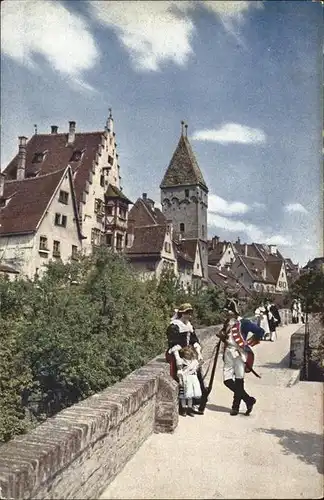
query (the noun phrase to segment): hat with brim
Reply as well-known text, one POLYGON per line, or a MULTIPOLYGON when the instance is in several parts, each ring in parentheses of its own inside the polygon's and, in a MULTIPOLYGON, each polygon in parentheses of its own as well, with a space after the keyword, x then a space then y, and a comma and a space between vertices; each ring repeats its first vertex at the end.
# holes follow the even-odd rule
POLYGON ((183 303, 185 304, 181 304, 178 309, 178 313, 182 313, 193 312, 193 308, 191 304, 189 303, 183 303))
POLYGON ((235 300, 233 299, 227 299, 226 303, 224 307, 224 311, 231 312, 238 314, 238 306, 235 300))

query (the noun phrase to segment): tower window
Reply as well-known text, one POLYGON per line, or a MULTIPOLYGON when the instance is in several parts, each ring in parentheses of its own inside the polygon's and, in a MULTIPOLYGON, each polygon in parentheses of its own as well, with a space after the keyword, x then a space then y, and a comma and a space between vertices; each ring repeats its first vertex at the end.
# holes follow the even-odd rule
POLYGON ((188 198, 189 198, 189 189, 186 189, 185 192, 185 197, 188 198))
POLYGON ((180 232, 184 232, 185 231, 185 227, 184 223, 180 223, 180 232))
POLYGON ((206 226, 202 225, 202 238, 205 238, 205 227, 206 226))

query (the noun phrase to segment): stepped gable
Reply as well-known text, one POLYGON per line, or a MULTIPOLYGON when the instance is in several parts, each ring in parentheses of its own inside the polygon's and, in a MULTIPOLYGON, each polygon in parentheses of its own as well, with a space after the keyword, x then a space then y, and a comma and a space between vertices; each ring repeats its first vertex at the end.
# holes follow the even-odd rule
POLYGON ((208 193, 208 189, 190 144, 188 138, 183 135, 181 135, 180 139, 160 186, 161 189, 181 185, 201 185, 208 193))
MULTIPOLYGON (((46 134, 36 134, 31 137, 26 146, 26 159, 25 178, 36 174, 41 175, 48 174, 70 165, 74 174, 74 183, 77 199, 79 202, 89 177, 89 173, 92 169, 92 165, 100 148, 104 132, 96 131, 98 132, 80 133, 76 133, 73 144, 67 145, 68 133, 46 134), (35 154, 46 152, 44 159, 39 163, 35 162, 35 154), (73 153, 78 151, 83 152, 79 161, 72 161, 73 153)), ((17 173, 18 153, 9 164, 4 171, 7 179, 16 179, 17 173)))
POLYGON ((63 175, 67 169, 65 168, 45 175, 32 178, 28 178, 18 181, 5 181, 4 186, 4 195, 0 201, 5 205, 0 208, 0 235, 22 233, 31 233, 36 230, 51 199, 54 194, 63 175))

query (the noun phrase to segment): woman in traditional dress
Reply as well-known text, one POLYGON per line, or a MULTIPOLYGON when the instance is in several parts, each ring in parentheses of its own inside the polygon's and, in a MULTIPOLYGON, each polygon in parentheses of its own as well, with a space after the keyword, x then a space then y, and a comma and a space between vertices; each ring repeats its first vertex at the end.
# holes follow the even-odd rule
POLYGON ((267 340, 268 335, 270 341, 270 331, 268 319, 266 312, 266 309, 263 303, 255 310, 255 315, 257 318, 257 323, 259 327, 263 329, 265 333, 264 334, 263 340, 267 340))

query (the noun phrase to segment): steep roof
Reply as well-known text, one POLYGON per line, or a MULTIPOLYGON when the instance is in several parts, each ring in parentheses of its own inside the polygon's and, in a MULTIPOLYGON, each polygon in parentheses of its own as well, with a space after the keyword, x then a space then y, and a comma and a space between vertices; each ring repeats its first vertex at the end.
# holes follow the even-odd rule
POLYGON ((115 186, 114 186, 110 184, 109 185, 106 191, 105 196, 107 198, 116 198, 120 199, 124 201, 128 204, 132 204, 132 203, 124 194, 124 193, 115 186))
POLYGON ((238 257, 247 269, 252 279, 259 282, 275 284, 277 283, 265 261, 260 258, 256 258, 239 255, 238 257))
POLYGON ((170 162, 160 186, 160 188, 188 185, 201 185, 204 189, 208 191, 208 189, 190 144, 188 138, 183 135, 181 135, 179 142, 170 162))
POLYGON ((219 271, 216 267, 212 266, 208 266, 208 277, 211 282, 215 285, 221 288, 225 291, 238 294, 240 296, 251 295, 251 292, 244 285, 235 275, 234 273, 229 270, 225 270, 219 271))
POLYGON ((130 209, 128 217, 129 221, 132 221, 132 225, 140 227, 140 226, 155 225, 166 225, 167 223, 166 219, 162 212, 156 207, 152 208, 152 206, 149 202, 145 201, 141 198, 138 198, 132 208, 130 209))
POLYGON ((267 262, 266 261, 266 266, 269 272, 272 276, 276 282, 278 281, 280 274, 281 269, 283 264, 283 262, 281 259, 275 258, 269 258, 267 262))
POLYGON ((20 181, 5 181, 4 188, 4 195, 2 200, 6 200, 6 205, 0 209, 0 235, 23 233, 31 233, 35 231, 42 218, 47 207, 58 186, 58 185, 67 169, 66 168, 38 177, 24 179, 20 181))
POLYGON ((192 260, 194 262, 196 254, 197 242, 199 241, 196 239, 192 240, 181 240, 180 244, 180 248, 182 252, 188 255, 192 260))
MULTIPOLYGON (((64 133, 60 134, 34 134, 27 143, 26 150, 26 163, 25 178, 38 172, 39 175, 48 174, 66 167, 70 164, 74 174, 75 171, 74 184, 78 202, 88 180, 93 161, 95 161, 96 155, 100 149, 102 138, 105 132, 92 132, 88 133, 76 133, 73 145, 67 145, 68 134, 64 133), (38 163, 33 162, 35 154, 47 151, 42 162, 38 163), (80 161, 71 161, 73 153, 77 151, 83 152, 80 161)), ((18 153, 9 164, 4 171, 8 179, 16 179, 17 173, 18 153)))
POLYGON ((162 250, 166 232, 166 226, 162 225, 147 225, 149 226, 134 227, 134 239, 132 247, 126 249, 126 254, 131 256, 135 254, 138 255, 140 254, 144 256, 147 255, 160 255, 162 250))

